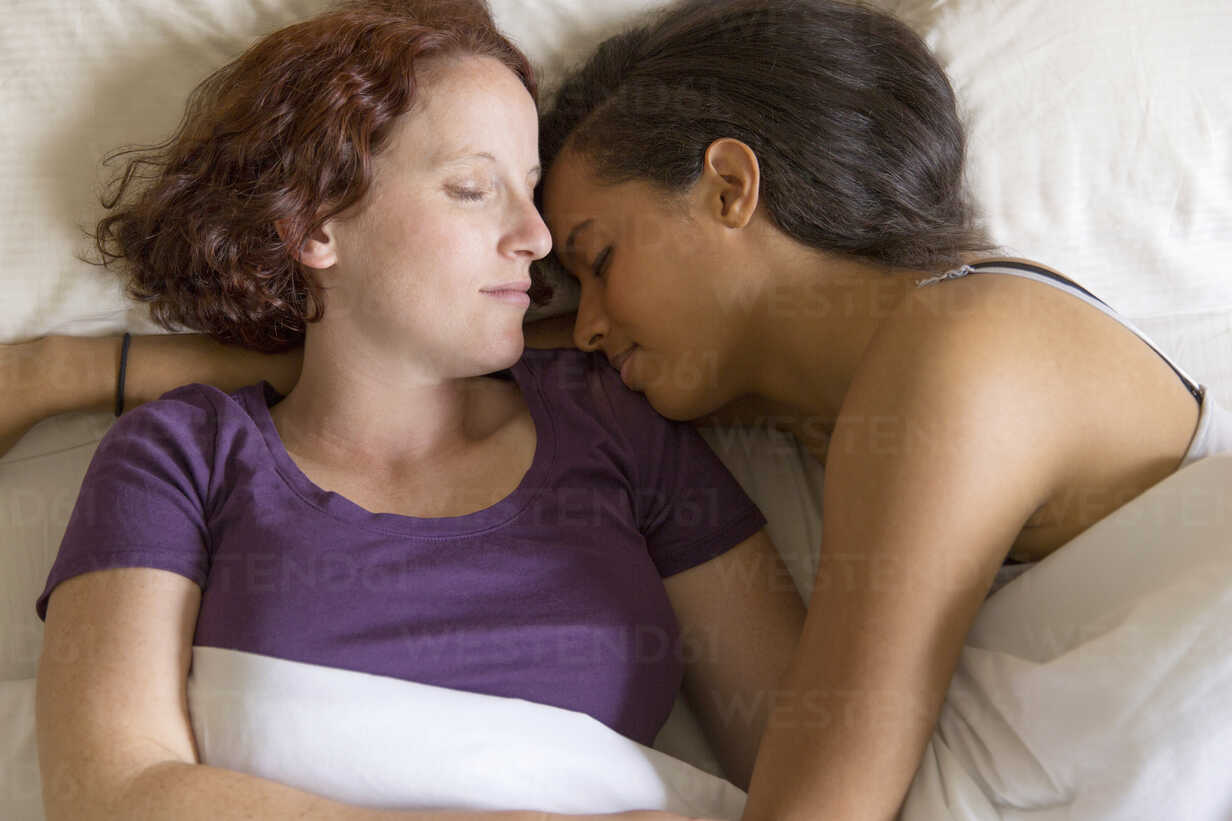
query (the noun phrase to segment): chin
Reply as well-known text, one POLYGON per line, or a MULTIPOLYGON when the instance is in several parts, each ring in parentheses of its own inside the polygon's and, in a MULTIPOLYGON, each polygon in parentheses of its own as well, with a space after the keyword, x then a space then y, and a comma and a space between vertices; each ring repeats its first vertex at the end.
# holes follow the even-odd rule
POLYGON ((659 373, 662 378, 652 380, 640 386, 640 390, 654 409, 662 416, 677 421, 690 421, 707 416, 725 404, 728 400, 716 386, 705 384, 705 374, 701 374, 694 368, 681 368, 679 379, 672 378, 670 366, 667 371, 659 373))
POLYGON ((522 358, 525 347, 525 342, 519 325, 517 333, 509 337, 493 341, 492 345, 483 357, 485 366, 491 365, 491 372, 508 369, 522 358))
POLYGON ((707 415, 717 409, 718 405, 707 401, 706 397, 698 395, 657 389, 652 386, 642 391, 646 398, 655 411, 666 418, 676 421, 691 421, 707 415))

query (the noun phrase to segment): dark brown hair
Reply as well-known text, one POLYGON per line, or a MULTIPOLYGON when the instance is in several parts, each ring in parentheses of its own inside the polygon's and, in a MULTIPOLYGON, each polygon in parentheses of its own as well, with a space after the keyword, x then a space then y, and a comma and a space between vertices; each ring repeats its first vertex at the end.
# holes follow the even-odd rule
POLYGON ((302 344, 306 324, 322 318, 326 304, 317 282, 292 255, 308 235, 362 199, 372 182, 371 159, 386 146, 396 119, 411 108, 416 92, 415 64, 422 59, 460 55, 490 56, 503 62, 536 97, 536 79, 527 58, 498 32, 483 0, 368 0, 348 3, 309 20, 274 32, 204 81, 191 93, 183 120, 174 134, 159 146, 114 151, 104 162, 127 156, 126 166, 103 197, 103 206, 114 212, 99 221, 94 240, 104 266, 123 259, 128 295, 149 305, 154 320, 171 331, 184 326, 225 342, 272 354, 302 344))
POLYGON ((728 136, 745 142, 757 155, 761 169, 761 198, 776 225, 795 240, 817 249, 844 253, 891 266, 927 269, 956 265, 962 252, 992 248, 977 226, 964 182, 965 138, 953 91, 945 73, 921 39, 904 24, 877 10, 834 0, 686 0, 640 26, 606 40, 584 66, 567 78, 541 124, 541 158, 547 168, 566 146, 588 159, 601 182, 649 181, 668 193, 688 189, 701 174, 705 152, 714 140, 728 136))

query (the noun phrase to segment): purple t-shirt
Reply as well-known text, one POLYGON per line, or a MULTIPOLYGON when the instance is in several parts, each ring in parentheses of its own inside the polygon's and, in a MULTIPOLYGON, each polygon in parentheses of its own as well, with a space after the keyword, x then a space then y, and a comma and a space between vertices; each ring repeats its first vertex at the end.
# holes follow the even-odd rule
POLYGON ((539 437, 533 461, 521 484, 504 500, 470 515, 430 519, 369 511, 312 483, 287 454, 268 409, 283 397, 264 381, 229 394, 199 383, 180 387, 126 414, 108 430, 93 458, 36 611, 45 620, 48 597, 59 582, 92 570, 120 567, 157 568, 185 575, 204 590, 193 643, 548 704, 586 713, 626 736, 649 745, 669 714, 683 675, 677 623, 661 580, 725 552, 765 526, 762 514, 691 426, 659 417, 642 395, 628 391, 602 356, 567 350, 529 350, 510 370, 494 376, 517 379, 539 437))

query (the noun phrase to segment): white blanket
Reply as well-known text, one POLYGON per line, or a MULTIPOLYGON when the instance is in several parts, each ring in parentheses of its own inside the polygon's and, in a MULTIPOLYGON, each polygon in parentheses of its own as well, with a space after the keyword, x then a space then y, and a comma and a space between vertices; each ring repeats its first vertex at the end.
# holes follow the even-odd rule
POLYGON ((209 647, 194 647, 188 694, 193 728, 202 763, 260 776, 350 804, 372 807, 495 810, 521 809, 570 814, 611 813, 642 809, 658 809, 707 819, 739 819, 746 796, 733 785, 677 759, 626 738, 586 714, 517 699, 469 693, 402 680, 209 647))
POLYGON ((911 789, 902 817, 913 820, 966 819, 1149 819, 1224 820, 1232 817, 1232 626, 1232 452, 1203 460, 1172 476, 1094 526, 989 599, 969 636, 937 726, 911 789))

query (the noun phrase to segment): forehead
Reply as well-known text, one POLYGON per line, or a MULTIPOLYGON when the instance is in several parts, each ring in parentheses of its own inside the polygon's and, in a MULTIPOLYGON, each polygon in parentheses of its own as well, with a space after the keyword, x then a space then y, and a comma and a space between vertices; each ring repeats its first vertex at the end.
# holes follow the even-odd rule
POLYGON ((563 242, 569 233, 583 223, 593 224, 597 218, 610 217, 620 212, 627 201, 630 186, 626 184, 612 185, 600 183, 588 161, 573 151, 566 149, 558 157, 549 170, 544 184, 543 197, 544 218, 554 235, 560 232, 557 242, 563 242))
POLYGON ((537 162, 538 119, 534 101, 518 77, 495 58, 467 56, 428 60, 417 68, 418 85, 415 105, 399 122, 391 142, 405 149, 402 153, 414 157, 419 165, 434 166, 468 154, 490 154, 496 161, 532 165, 537 162))
POLYGON ((636 180, 612 184, 600 181, 587 159, 575 152, 566 150, 561 153, 548 171, 543 190, 543 213, 555 241, 562 250, 570 234, 580 227, 579 238, 591 229, 620 234, 645 233, 646 226, 657 224, 675 215, 670 209, 673 197, 646 182, 636 180))

